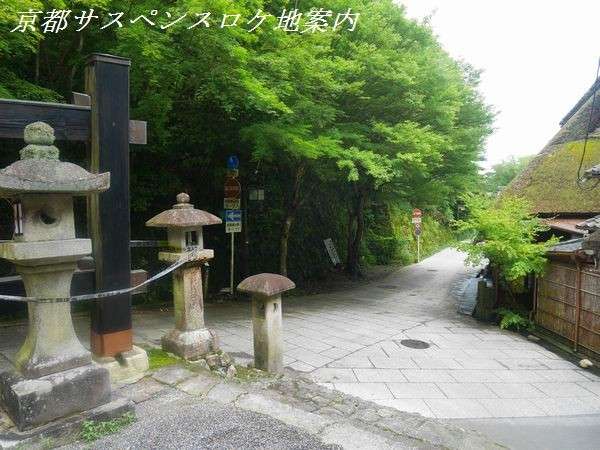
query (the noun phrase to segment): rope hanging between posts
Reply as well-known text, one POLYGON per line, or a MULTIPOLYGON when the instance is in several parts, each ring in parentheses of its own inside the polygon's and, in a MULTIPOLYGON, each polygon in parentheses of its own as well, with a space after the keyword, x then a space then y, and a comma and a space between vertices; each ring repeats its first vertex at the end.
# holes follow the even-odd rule
POLYGON ((119 295, 130 293, 155 281, 167 275, 188 262, 198 259, 199 254, 204 249, 200 249, 190 252, 165 269, 156 274, 152 277, 133 287, 90 294, 59 298, 44 298, 4 295, 0 294, 0 300, 28 303, 53 303, 76 302, 90 300, 99 300, 119 295))

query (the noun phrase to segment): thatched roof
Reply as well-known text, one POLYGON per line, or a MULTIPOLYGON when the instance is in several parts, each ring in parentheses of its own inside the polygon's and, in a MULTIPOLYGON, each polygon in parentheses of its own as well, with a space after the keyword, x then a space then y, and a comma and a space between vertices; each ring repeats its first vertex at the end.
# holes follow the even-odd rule
MULTIPOLYGON (((532 161, 524 171, 503 191, 502 195, 512 195, 524 197, 529 200, 532 205, 533 212, 543 215, 570 214, 600 214, 600 187, 591 191, 580 189, 577 184, 577 170, 583 150, 585 136, 589 126, 589 134, 583 166, 583 170, 600 163, 600 135, 597 131, 600 126, 600 89, 596 95, 596 101, 590 126, 590 115, 594 89, 600 88, 600 82, 594 84, 563 120, 561 129, 532 161)), ((596 181, 587 181, 592 186, 596 181)))

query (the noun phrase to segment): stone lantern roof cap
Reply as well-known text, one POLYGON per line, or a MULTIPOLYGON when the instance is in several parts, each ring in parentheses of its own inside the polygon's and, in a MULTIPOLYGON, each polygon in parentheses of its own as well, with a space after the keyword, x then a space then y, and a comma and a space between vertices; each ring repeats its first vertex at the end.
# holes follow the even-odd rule
POLYGON ((245 279, 237 286, 237 290, 244 293, 271 297, 295 288, 295 283, 286 277, 278 274, 268 273, 264 273, 252 276, 245 279))
POLYGON ((26 126, 24 132, 24 139, 27 145, 20 152, 21 159, 5 168, 0 170, 0 195, 11 196, 23 193, 62 193, 74 195, 84 195, 107 190, 110 185, 110 173, 93 174, 77 165, 59 160, 59 150, 53 144, 55 139, 53 128, 43 122, 36 122, 26 126))
POLYGON ((206 211, 196 209, 189 202, 191 197, 186 193, 181 193, 177 195, 177 203, 169 210, 164 211, 153 217, 146 222, 146 226, 151 227, 174 228, 188 228, 199 227, 207 225, 221 224, 222 220, 218 217, 206 211))

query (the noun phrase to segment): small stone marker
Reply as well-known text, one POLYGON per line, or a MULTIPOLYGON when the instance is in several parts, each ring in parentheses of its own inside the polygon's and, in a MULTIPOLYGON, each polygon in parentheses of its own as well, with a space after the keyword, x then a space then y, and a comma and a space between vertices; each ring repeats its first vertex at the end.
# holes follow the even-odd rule
POLYGON ((264 273, 246 278, 238 285, 237 290, 252 295, 252 313, 255 367, 273 373, 283 373, 283 367, 282 308, 281 293, 295 288, 295 284, 287 278, 277 274, 264 273))
POLYGON ((197 258, 185 264, 173 272, 173 289, 175 316, 175 328, 162 337, 162 347, 165 351, 174 353, 185 359, 196 360, 207 354, 218 350, 217 338, 215 333, 205 327, 201 267, 204 262, 213 258, 214 252, 209 249, 204 249, 202 229, 204 225, 221 224, 221 219, 205 211, 196 209, 189 203, 190 197, 185 193, 181 193, 176 196, 177 202, 172 209, 162 212, 146 222, 148 227, 163 227, 167 229, 170 250, 159 252, 159 259, 171 263, 175 262, 186 255, 191 251, 197 251, 197 258))

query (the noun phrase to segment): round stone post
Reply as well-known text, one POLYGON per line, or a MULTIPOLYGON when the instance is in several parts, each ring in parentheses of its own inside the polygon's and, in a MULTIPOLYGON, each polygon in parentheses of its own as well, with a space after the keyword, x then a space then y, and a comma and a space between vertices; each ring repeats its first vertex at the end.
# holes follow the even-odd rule
POLYGON ((283 345, 282 322, 282 310, 281 293, 295 288, 295 284, 287 278, 277 274, 263 273, 246 278, 237 287, 238 291, 252 295, 252 318, 255 367, 272 373, 283 373, 283 345))

